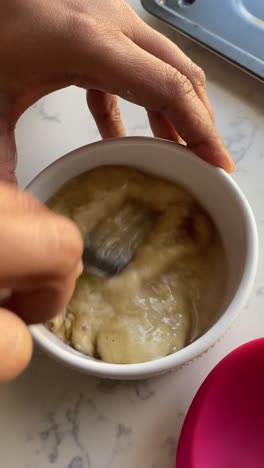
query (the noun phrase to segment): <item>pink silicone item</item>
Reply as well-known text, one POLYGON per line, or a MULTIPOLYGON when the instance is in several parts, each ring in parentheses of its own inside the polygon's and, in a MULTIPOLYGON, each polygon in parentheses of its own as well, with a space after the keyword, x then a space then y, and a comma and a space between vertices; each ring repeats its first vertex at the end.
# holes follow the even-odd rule
POLYGON ((264 468, 264 339, 258 339, 241 346, 227 356, 214 368, 200 388, 193 401, 184 423, 178 446, 176 468, 264 468))

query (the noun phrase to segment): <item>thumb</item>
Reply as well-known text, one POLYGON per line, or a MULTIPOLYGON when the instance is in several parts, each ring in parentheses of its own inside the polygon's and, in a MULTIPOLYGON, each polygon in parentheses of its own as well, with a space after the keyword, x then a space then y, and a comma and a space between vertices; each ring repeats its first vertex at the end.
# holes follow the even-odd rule
POLYGON ((6 309, 0 308, 0 328, 1 332, 0 339, 0 383, 6 383, 18 376, 23 371, 30 361, 32 354, 32 339, 29 330, 23 321, 16 315, 6 309))

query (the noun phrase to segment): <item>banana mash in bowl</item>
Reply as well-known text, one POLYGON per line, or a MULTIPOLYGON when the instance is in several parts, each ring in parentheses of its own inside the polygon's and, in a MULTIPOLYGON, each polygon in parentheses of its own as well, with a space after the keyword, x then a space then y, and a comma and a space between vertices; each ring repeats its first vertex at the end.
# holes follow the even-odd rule
MULTIPOLYGON (((129 167, 115 167, 103 166, 78 176, 61 188, 47 204, 51 209, 72 219, 78 226, 85 240, 94 228, 108 216, 117 220, 118 225, 117 229, 106 226, 108 238, 101 240, 106 243, 112 241, 111 237, 120 235, 129 228, 137 212, 132 204, 137 203, 139 207, 143 206, 152 211, 153 223, 143 242, 135 252, 131 260, 119 274, 104 278, 85 272, 78 281, 72 300, 66 310, 48 324, 50 330, 76 350, 104 361, 119 364, 139 363, 163 357, 179 350, 198 337, 209 327, 218 310, 224 293, 225 272, 225 253, 217 232, 211 220, 187 191, 175 184, 129 167), (213 293, 213 301, 208 292, 213 293)), ((140 231, 140 223, 135 230, 140 231)), ((127 239, 129 249, 130 239, 127 239)))
POLYGON ((183 365, 202 354, 220 338, 236 317, 247 299, 254 279, 257 259, 257 240, 255 222, 247 201, 232 179, 220 169, 213 167, 197 158, 186 148, 173 143, 150 138, 134 137, 99 142, 79 149, 56 161, 33 180, 28 189, 51 209, 72 219, 78 226, 85 241, 103 221, 107 228, 106 245, 109 239, 124 240, 120 233, 128 231, 131 223, 136 227, 136 238, 143 227, 137 218, 137 209, 151 213, 151 223, 126 266, 115 275, 102 276, 85 271, 78 280, 74 294, 66 310, 48 323, 31 327, 36 342, 53 357, 78 370, 103 377, 130 379, 150 377, 183 365))

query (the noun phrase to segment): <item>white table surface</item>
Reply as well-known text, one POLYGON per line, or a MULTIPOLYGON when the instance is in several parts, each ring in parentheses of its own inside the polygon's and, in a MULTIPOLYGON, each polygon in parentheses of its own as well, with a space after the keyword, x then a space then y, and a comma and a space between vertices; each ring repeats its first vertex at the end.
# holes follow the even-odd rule
MULTIPOLYGON (((243 342, 264 335, 264 271, 263 267, 264 195, 264 86, 252 78, 186 39, 180 36, 145 13, 138 0, 129 0, 131 4, 142 18, 177 42, 190 57, 203 67, 207 74, 209 95, 213 104, 219 128, 238 167, 234 177, 248 198, 256 217, 260 238, 260 264, 256 284, 248 306, 242 313, 239 320, 228 333, 225 338, 204 356, 183 370, 147 382, 133 383, 108 382, 74 373, 55 363, 37 351, 28 370, 16 382, 0 387, 0 463, 2 467, 21 468, 93 468, 173 468, 177 441, 185 414, 197 389, 213 366, 228 352, 243 342)), ((20 184, 24 187, 43 167, 70 150, 99 138, 96 128, 86 108, 84 91, 72 87, 44 98, 25 113, 17 126, 18 156, 18 176, 20 184)), ((121 101, 122 112, 129 135, 151 135, 144 110, 121 101)))

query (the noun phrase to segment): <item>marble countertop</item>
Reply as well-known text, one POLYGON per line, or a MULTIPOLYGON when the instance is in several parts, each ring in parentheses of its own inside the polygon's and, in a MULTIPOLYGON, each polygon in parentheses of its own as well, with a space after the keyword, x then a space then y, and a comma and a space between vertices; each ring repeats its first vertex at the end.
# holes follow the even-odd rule
MULTIPOLYGON (((185 369, 145 382, 128 383, 104 381, 74 373, 37 352, 28 370, 15 382, 0 388, 1 425, 0 430, 0 465, 15 468, 97 468, 173 468, 177 441, 186 412, 196 391, 212 367, 228 352, 240 344, 264 334, 264 265, 263 261, 264 201, 264 86, 247 75, 186 39, 180 36, 145 13, 138 0, 130 0, 130 3, 141 16, 152 25, 169 36, 206 71, 208 79, 208 91, 215 110, 218 125, 228 147, 237 164, 237 170, 234 177, 248 198, 256 217, 260 238, 260 264, 256 284, 248 306, 241 314, 240 318, 223 340, 205 355, 185 369)), ((43 168, 55 159, 74 148, 99 139, 98 132, 86 108, 84 91, 72 88, 45 97, 25 113, 18 125, 17 136, 19 161, 18 166, 19 183, 24 186, 43 168)), ((144 110, 125 102, 121 102, 122 112, 129 135, 151 135, 144 110)))

